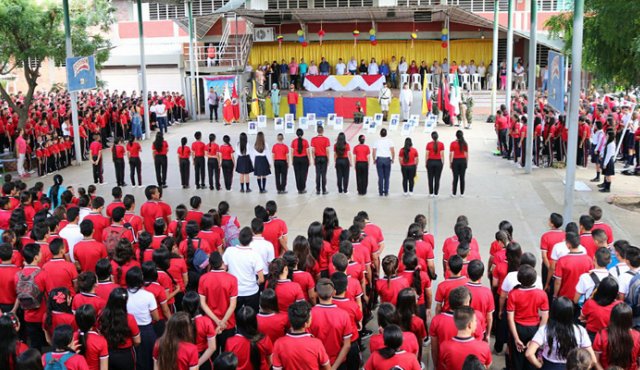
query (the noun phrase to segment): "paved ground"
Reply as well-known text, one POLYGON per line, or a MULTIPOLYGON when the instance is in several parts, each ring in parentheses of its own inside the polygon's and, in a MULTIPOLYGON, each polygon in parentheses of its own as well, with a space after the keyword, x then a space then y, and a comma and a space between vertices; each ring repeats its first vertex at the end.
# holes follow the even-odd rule
MULTIPOLYGON (((197 194, 203 198, 203 209, 214 208, 222 199, 231 203, 231 212, 239 217, 242 224, 247 225, 253 216, 253 206, 275 199, 279 206, 279 216, 288 222, 291 241, 297 234, 306 234, 307 227, 313 221, 320 221, 323 208, 330 206, 336 209, 343 227, 350 225, 350 220, 359 210, 366 210, 373 221, 382 227, 386 241, 386 253, 397 253, 409 225, 417 213, 428 215, 429 229, 435 236, 437 246, 441 245, 445 238, 453 234, 453 227, 457 216, 463 214, 468 216, 484 260, 488 260, 488 250, 500 221, 509 220, 514 226, 514 236, 526 251, 537 252, 540 236, 547 227, 547 218, 550 212, 563 212, 563 170, 549 169, 536 169, 533 175, 527 175, 512 163, 492 155, 496 139, 491 124, 483 123, 485 117, 479 117, 471 130, 464 130, 470 149, 470 161, 467 173, 467 192, 465 198, 450 198, 451 171, 445 170, 442 177, 441 196, 435 199, 427 197, 426 171, 424 167, 424 148, 429 138, 421 129, 412 135, 414 144, 419 149, 420 161, 416 194, 412 197, 403 197, 400 171, 398 163, 393 166, 390 196, 385 199, 377 196, 375 169, 371 168, 369 192, 368 196, 358 196, 355 189, 355 173, 351 174, 349 195, 338 195, 332 164, 329 169, 329 196, 316 196, 314 190, 314 169, 310 170, 308 185, 309 194, 301 195, 296 194, 292 169, 289 176, 289 194, 276 195, 273 175, 268 180, 268 194, 260 194, 256 191, 250 194, 240 194, 237 176, 232 193, 190 189, 184 191, 180 185, 176 149, 182 136, 187 136, 191 142, 195 130, 201 130, 205 139, 209 132, 216 132, 219 142, 224 134, 230 134, 234 143, 240 133, 246 129, 246 125, 223 126, 219 123, 200 122, 171 127, 167 138, 170 147, 169 174, 169 186, 163 198, 174 206, 180 203, 188 204, 189 197, 197 194)), ((593 169, 578 169, 577 180, 586 182, 593 191, 574 193, 575 201, 574 221, 592 205, 597 204, 603 208, 606 222, 612 224, 616 239, 627 239, 636 244, 640 240, 639 215, 606 203, 606 197, 587 181, 595 175, 593 169)), ((82 166, 62 171, 66 185, 87 186, 92 178, 90 165, 86 163, 82 166)), ((636 177, 616 176, 612 188, 613 194, 640 194, 640 179, 636 177)), ((143 181, 152 184, 155 180, 149 141, 143 144, 143 181)), ((107 184, 98 190, 109 202, 111 186, 115 184, 115 176, 109 153, 105 152, 106 163, 105 173, 107 184)), ((454 139, 456 129, 439 126, 438 131, 446 146, 454 139)), ((345 126, 345 130, 354 146, 360 128, 345 126)), ((134 194, 141 204, 144 199, 143 189, 127 187, 124 192, 134 194)), ((276 134, 271 123, 264 131, 269 144, 274 144, 276 134)), ((397 149, 402 146, 404 140, 399 131, 390 133, 397 149)), ((378 133, 366 133, 368 145, 377 140, 378 133)), ((494 368, 500 369, 504 366, 502 357, 496 356, 494 368)), ((326 132, 332 139, 338 134, 330 129, 326 132)), ((436 259, 442 258, 439 246, 436 252, 436 259)), ((45 183, 48 188, 51 182, 51 177, 46 177, 45 183)), ((293 139, 293 135, 287 135, 287 143, 293 139)), ((438 261, 435 266, 440 270, 442 264, 438 261)), ((253 179, 251 188, 258 189, 253 179)), ((309 138, 313 135, 308 132, 305 137, 309 138)))

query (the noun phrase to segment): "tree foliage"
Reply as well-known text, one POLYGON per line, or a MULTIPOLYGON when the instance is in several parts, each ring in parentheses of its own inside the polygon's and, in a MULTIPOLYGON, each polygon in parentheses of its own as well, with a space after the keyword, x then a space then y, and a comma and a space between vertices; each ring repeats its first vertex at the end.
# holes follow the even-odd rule
MULTIPOLYGON (((38 2, 31 0, 0 0, 0 61, 0 74, 7 74, 21 68, 28 86, 23 105, 14 103, 3 86, 0 86, 0 95, 20 117, 19 127, 23 127, 26 122, 28 110, 38 83, 42 61, 47 60, 64 61, 66 57, 63 6, 58 2, 54 3, 38 2)), ((97 69, 108 59, 111 44, 106 36, 110 26, 115 22, 113 7, 108 0, 74 0, 70 5, 71 35, 74 55, 95 55, 97 69)))
MULTIPOLYGON (((583 45, 583 69, 593 73, 598 81, 609 83, 626 88, 640 84, 640 19, 640 1, 618 0, 585 0, 584 40, 583 45)), ((565 13, 550 18, 545 25, 552 37, 562 37, 566 42, 565 49, 570 54, 573 31, 573 13, 565 13)))

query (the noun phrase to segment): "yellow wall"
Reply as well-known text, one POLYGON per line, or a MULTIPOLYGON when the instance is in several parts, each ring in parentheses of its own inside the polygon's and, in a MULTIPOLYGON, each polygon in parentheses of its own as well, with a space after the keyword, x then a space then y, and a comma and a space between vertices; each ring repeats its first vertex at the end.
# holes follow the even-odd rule
MULTIPOLYGON (((249 59, 252 66, 266 62, 271 63, 274 59, 280 63, 284 58, 288 63, 292 57, 296 57, 298 63, 302 57, 308 64, 313 59, 318 65, 323 55, 333 67, 341 57, 346 63, 354 55, 358 61, 365 58, 367 64, 373 56, 379 64, 382 59, 388 62, 394 54, 398 60, 402 55, 410 62, 415 59, 418 64, 423 60, 429 65, 435 60, 442 61, 447 55, 447 49, 441 47, 441 41, 429 40, 415 40, 412 49, 410 41, 378 41, 378 46, 372 46, 368 40, 360 40, 354 48, 353 41, 326 41, 321 45, 316 42, 310 43, 308 47, 304 48, 298 43, 284 42, 280 48, 277 43, 253 43, 249 59)), ((463 59, 468 63, 473 58, 477 65, 483 60, 487 66, 491 60, 492 48, 492 40, 454 40, 451 44, 451 59, 459 64, 463 59)))

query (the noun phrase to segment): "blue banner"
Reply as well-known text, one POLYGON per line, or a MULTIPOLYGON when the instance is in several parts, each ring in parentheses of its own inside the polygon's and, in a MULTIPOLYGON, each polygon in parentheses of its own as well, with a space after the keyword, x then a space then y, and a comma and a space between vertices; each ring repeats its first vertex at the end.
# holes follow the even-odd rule
POLYGON ((552 107, 561 113, 564 113, 565 107, 564 108, 565 86, 565 70, 564 57, 562 54, 552 51, 548 51, 548 63, 547 65, 549 78, 547 90, 548 102, 552 107))
POLYGON ((324 97, 304 97, 304 105, 303 107, 305 115, 309 113, 315 113, 317 117, 326 117, 330 113, 335 113, 334 102, 334 98, 324 97))
POLYGON ((96 80, 96 73, 94 56, 88 56, 84 57, 74 57, 66 59, 67 83, 68 87, 68 91, 76 91, 94 89, 97 87, 96 80))
POLYGON ((206 86, 206 90, 205 97, 212 87, 218 96, 222 98, 224 93, 224 88, 226 84, 231 95, 232 86, 233 86, 235 82, 235 76, 215 76, 211 77, 205 77, 206 86))

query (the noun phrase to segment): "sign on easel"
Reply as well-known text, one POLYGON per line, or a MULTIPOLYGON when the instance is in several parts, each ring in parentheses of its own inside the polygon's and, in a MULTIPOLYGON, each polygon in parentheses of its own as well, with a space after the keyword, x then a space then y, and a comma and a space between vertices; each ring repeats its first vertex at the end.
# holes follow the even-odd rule
POLYGON ((335 120, 334 126, 334 130, 342 130, 344 125, 344 118, 342 117, 336 117, 335 120))
POLYGON ((285 134, 291 134, 295 133, 295 123, 292 121, 288 121, 286 122, 285 123, 285 128, 284 130, 285 134))
POLYGON ((248 123, 247 134, 252 135, 256 135, 258 131, 257 129, 258 123, 255 121, 249 121, 248 123))
POLYGON ((412 124, 412 127, 414 127, 418 126, 420 120, 420 116, 416 114, 411 114, 409 120, 412 124))
POLYGON ((332 127, 333 127, 335 123, 336 115, 335 113, 329 113, 327 117, 327 126, 332 127))
POLYGON ((413 128, 412 123, 411 125, 411 120, 408 121, 403 123, 402 126, 401 135, 404 136, 410 136, 411 132, 413 128))
POLYGON ((399 114, 392 114, 390 117, 389 125, 389 129, 392 131, 396 131, 398 128, 400 121, 399 114))
POLYGON ((363 130, 364 130, 368 131, 371 125, 373 120, 372 117, 368 116, 365 116, 363 119, 363 130))
MULTIPOLYGON (((284 128, 284 121, 282 117, 278 117, 274 119, 274 129, 277 131, 282 131, 284 128)), ((289 122, 293 122, 291 121, 286 121, 289 122)), ((291 118, 293 118, 292 116, 291 114, 291 118)), ((285 118, 286 120, 286 115, 285 118)))
POLYGON ((259 128, 266 128, 267 126, 267 119, 266 115, 260 115, 257 117, 258 127, 259 128))
POLYGON ((314 113, 307 113, 306 117, 308 122, 315 122, 316 120, 316 114, 314 113))
POLYGON ((304 130, 308 129, 308 123, 309 121, 307 117, 299 117, 298 123, 299 127, 300 128, 304 130))
POLYGON ((429 113, 426 118, 425 121, 424 133, 429 133, 433 131, 436 128, 437 124, 437 116, 431 113, 429 113))
POLYGON ((383 122, 383 114, 381 113, 376 113, 374 116, 374 122, 376 127, 378 127, 382 126, 383 122))

